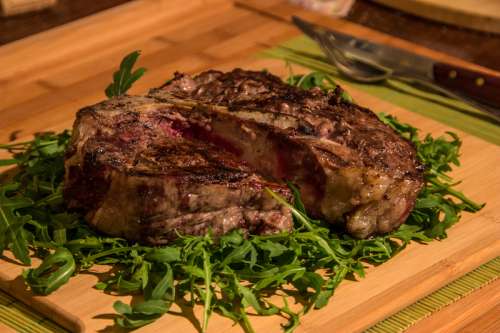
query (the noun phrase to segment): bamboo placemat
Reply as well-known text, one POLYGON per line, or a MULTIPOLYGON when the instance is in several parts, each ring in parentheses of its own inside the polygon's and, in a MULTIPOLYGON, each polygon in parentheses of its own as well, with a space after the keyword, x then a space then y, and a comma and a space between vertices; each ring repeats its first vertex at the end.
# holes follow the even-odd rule
POLYGON ((64 333, 68 332, 67 330, 55 323, 49 319, 45 318, 23 303, 3 291, 0 290, 0 322, 12 328, 18 332, 33 333, 64 333))
POLYGON ((421 320, 429 316, 447 306, 470 294, 476 290, 496 280, 500 275, 500 257, 497 257, 452 282, 384 320, 369 328, 366 332, 371 333, 402 332, 421 320))

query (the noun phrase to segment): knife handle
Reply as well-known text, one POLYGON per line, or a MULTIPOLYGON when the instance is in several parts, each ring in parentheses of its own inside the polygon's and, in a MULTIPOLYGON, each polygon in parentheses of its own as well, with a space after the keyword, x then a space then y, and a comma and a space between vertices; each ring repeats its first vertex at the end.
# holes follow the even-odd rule
POLYGON ((475 71, 452 65, 438 62, 434 64, 433 70, 434 74, 434 79, 437 84, 443 87, 459 93, 461 93, 497 108, 500 108, 500 76, 491 75, 483 72, 475 71))

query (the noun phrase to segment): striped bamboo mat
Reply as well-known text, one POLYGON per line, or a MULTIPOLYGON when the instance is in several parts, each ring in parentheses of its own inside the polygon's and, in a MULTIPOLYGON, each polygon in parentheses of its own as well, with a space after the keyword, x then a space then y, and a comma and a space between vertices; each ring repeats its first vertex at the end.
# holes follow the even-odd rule
POLYGON ((498 257, 480 266, 474 270, 457 279, 440 289, 423 298, 393 315, 378 323, 366 331, 368 333, 402 332, 419 321, 429 316, 447 306, 470 294, 476 290, 496 280, 500 275, 500 257, 498 257))
POLYGON ((10 327, 18 332, 29 333, 64 333, 68 332, 67 330, 36 312, 28 306, 9 295, 3 291, 0 291, 0 322, 10 327))
MULTIPOLYGON (((391 333, 402 332, 419 321, 433 314, 449 304, 453 303, 488 284, 494 281, 500 277, 500 257, 497 257, 445 286, 395 314, 378 323, 366 331, 368 333, 391 333)), ((1 322, 19 332, 34 333, 64 333, 68 332, 67 330, 32 310, 31 308, 2 291, 0 291, 0 322, 1 322)))

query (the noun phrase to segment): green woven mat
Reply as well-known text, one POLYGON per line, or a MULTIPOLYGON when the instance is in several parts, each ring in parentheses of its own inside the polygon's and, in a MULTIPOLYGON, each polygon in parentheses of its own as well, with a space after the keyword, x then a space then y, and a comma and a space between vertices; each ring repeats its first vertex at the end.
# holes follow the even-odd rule
MULTIPOLYGON (((397 313, 378 323, 366 331, 368 333, 385 333, 402 332, 419 321, 427 317, 446 306, 468 295, 474 291, 494 281, 500 277, 500 257, 497 257, 427 296, 397 313)), ((45 318, 14 298, 0 290, 0 322, 6 324, 19 332, 34 333, 43 333, 56 332, 67 333, 65 329, 45 318)))
POLYGON ((261 52, 261 56, 281 59, 307 67, 313 70, 319 70, 330 73, 340 84, 347 83, 351 86, 399 106, 476 136, 495 144, 500 145, 500 126, 493 124, 489 115, 479 111, 461 102, 415 88, 407 84, 394 80, 388 80, 383 84, 365 84, 354 82, 340 76, 335 67, 329 64, 314 41, 304 36, 300 36, 284 43, 280 46, 261 52))
POLYGON ((66 333, 68 331, 35 311, 23 303, 22 303, 6 293, 0 290, 0 322, 1 322, 19 332, 32 333, 66 333))
POLYGON ((500 256, 494 259, 470 272, 440 289, 434 292, 406 308, 371 327, 365 332, 372 333, 402 332, 419 321, 431 315, 446 306, 468 295, 474 291, 499 278, 500 274, 500 256))

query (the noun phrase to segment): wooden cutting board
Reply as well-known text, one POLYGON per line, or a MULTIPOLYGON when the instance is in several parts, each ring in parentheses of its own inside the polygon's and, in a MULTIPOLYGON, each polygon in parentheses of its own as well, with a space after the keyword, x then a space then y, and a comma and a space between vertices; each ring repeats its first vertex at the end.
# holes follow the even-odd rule
MULTIPOLYGON (((164 0, 139 0, 5 46, 0 49, 0 142, 6 142, 12 136, 19 140, 28 140, 35 131, 69 129, 78 108, 104 99, 103 91, 122 56, 135 48, 144 51, 138 63, 149 71, 134 87, 132 93, 140 93, 151 87, 160 85, 176 71, 196 72, 210 68, 228 70, 237 67, 256 69, 266 68, 277 75, 286 75, 285 65, 280 61, 253 57, 254 52, 299 34, 295 29, 281 19, 297 14, 341 30, 397 46, 410 48, 416 52, 456 63, 465 63, 347 22, 327 19, 284 4, 284 0, 270 0, 262 8, 252 1, 242 1, 236 6, 229 0, 206 1, 164 0), (277 16, 259 15, 254 9, 277 16)), ((459 187, 475 200, 488 203, 479 214, 465 214, 460 222, 450 230, 448 239, 424 245, 413 244, 386 264, 368 270, 366 278, 360 281, 344 281, 326 308, 311 312, 304 318, 297 332, 353 332, 362 330, 494 257, 500 255, 500 176, 493 171, 500 165, 500 148, 467 134, 459 133, 464 141, 461 167, 454 172, 455 177, 464 181, 459 187)), ((0 287, 71 330, 80 332, 120 332, 112 326, 112 303, 118 299, 128 302, 130 297, 109 296, 92 288, 98 280, 97 275, 108 269, 104 267, 73 277, 69 283, 48 297, 34 296, 27 291, 19 275, 23 268, 7 260, 0 260, 0 287)), ((375 97, 347 87, 356 101, 374 110, 393 114, 427 132, 441 134, 450 129, 444 125, 407 111, 375 97)), ((198 327, 197 320, 201 315, 201 306, 193 310, 173 308, 184 315, 167 315, 152 325, 142 328, 140 332, 195 332, 198 327)), ((279 332, 281 320, 275 317, 252 317, 256 332, 279 332)), ((209 332, 242 332, 241 328, 214 314, 209 326, 209 332)))
POLYGON ((446 23, 473 29, 488 32, 500 33, 500 1, 496 0, 455 0, 451 1, 435 0, 373 0, 373 1, 419 16, 446 23))

